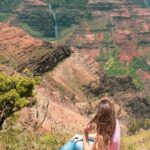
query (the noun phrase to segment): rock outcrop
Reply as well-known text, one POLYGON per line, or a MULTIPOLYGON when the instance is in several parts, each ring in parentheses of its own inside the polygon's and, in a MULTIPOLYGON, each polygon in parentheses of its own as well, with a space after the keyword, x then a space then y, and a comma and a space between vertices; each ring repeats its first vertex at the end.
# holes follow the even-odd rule
POLYGON ((33 71, 34 75, 41 75, 46 72, 52 70, 56 65, 57 64, 65 58, 69 56, 70 56, 71 52, 70 48, 68 47, 62 46, 63 47, 59 46, 60 47, 55 48, 50 52, 40 57, 41 58, 31 60, 24 64, 22 64, 15 69, 20 72, 21 71, 22 71, 26 68, 31 69, 29 70, 33 71))
POLYGON ((34 72, 34 74, 38 75, 43 73, 49 70, 53 69, 54 66, 60 61, 67 57, 71 54, 71 51, 69 47, 63 46, 57 46, 49 42, 46 42, 32 37, 26 33, 21 29, 7 24, 1 23, 0 24, 0 53, 1 51, 0 58, 2 63, 6 65, 15 69, 20 72, 27 68, 34 72))

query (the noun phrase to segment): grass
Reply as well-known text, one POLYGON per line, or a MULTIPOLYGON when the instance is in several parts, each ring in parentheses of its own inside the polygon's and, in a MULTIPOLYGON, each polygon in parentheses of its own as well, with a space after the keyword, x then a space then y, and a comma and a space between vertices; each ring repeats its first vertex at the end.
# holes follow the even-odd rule
POLYGON ((30 133, 26 131, 14 130, 9 130, 6 132, 0 132, 0 146, 1 150, 58 150, 64 143, 70 137, 68 133, 63 133, 65 134, 59 133, 49 133, 42 135, 35 133, 30 133))
POLYGON ((39 32, 32 29, 28 24, 24 23, 19 23, 18 26, 22 28, 31 35, 35 37, 42 37, 43 36, 42 33, 39 32))
POLYGON ((150 131, 142 131, 138 133, 137 133, 134 135, 130 136, 126 136, 122 138, 121 150, 146 150, 150 149, 150 131))
POLYGON ((104 69, 107 75, 111 76, 126 75, 127 75, 128 71, 127 70, 124 66, 125 65, 121 64, 117 59, 116 61, 113 57, 109 59, 106 63, 104 67, 104 69))
POLYGON ((75 25, 71 27, 64 30, 60 33, 59 38, 58 40, 59 44, 66 44, 64 43, 68 44, 69 43, 65 43, 68 41, 69 41, 69 40, 73 34, 74 32, 78 27, 78 25, 75 25))
MULTIPOLYGON (((26 131, 14 130, 9 130, 5 132, 0 131, 0 149, 3 150, 57 150, 69 140, 72 136, 70 133, 49 133, 41 135, 42 134, 34 133, 30 133, 26 131)), ((135 135, 130 136, 126 136, 122 137, 121 144, 121 150, 148 150, 150 147, 150 131, 140 131, 140 132, 135 134, 135 135)))
POLYGON ((146 60, 147 59, 143 58, 138 57, 140 58, 136 57, 135 57, 132 61, 131 65, 136 69, 141 69, 145 71, 150 73, 150 68, 148 64, 147 65, 146 60))
POLYGON ((94 32, 95 31, 107 31, 108 30, 107 25, 108 21, 107 18, 103 17, 99 19, 98 18, 91 20, 88 21, 88 23, 90 30, 94 32))
POLYGON ((4 64, 8 61, 7 60, 4 56, 0 54, 0 64, 4 64))
POLYGON ((111 38, 110 31, 109 33, 108 31, 104 33, 104 42, 106 43, 110 43, 112 41, 111 38))

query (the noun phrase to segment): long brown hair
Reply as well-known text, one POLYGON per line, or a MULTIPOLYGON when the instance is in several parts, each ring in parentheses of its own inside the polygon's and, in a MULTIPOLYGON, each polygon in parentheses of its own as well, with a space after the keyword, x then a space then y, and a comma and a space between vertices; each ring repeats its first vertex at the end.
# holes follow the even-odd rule
POLYGON ((111 142, 112 137, 115 129, 116 123, 115 111, 113 103, 109 100, 111 99, 107 97, 104 97, 98 104, 96 110, 96 114, 94 118, 90 121, 90 124, 92 124, 96 126, 96 130, 97 134, 94 144, 94 149, 97 150, 109 150, 109 149, 111 142))

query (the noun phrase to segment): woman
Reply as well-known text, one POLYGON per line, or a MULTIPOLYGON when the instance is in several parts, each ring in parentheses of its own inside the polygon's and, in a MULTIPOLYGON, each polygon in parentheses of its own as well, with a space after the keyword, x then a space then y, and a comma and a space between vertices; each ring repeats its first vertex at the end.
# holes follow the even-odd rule
POLYGON ((116 120, 115 113, 114 105, 110 101, 108 98, 104 98, 98 103, 95 117, 93 118, 84 130, 83 141, 83 146, 84 150, 119 150, 120 144, 120 127, 119 122, 120 121, 116 120), (88 141, 89 137, 89 133, 93 130, 95 129, 96 131, 96 133, 94 142, 91 146, 88 141))
POLYGON ((90 121, 86 128, 84 128, 84 134, 82 135, 76 135, 66 144, 60 149, 63 150, 119 150, 120 144, 120 127, 119 122, 120 121, 116 120, 115 111, 113 103, 108 99, 110 98, 103 98, 98 104, 96 110, 96 114, 94 118, 90 121), (95 131, 95 134, 89 134, 93 131, 95 131))

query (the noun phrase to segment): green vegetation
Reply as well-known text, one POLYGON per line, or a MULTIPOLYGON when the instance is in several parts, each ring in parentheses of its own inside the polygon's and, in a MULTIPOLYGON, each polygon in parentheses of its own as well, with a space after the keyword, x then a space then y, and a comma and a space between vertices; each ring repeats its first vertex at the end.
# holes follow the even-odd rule
POLYGON ((129 65, 129 73, 132 78, 133 78, 133 82, 136 86, 138 89, 142 89, 143 87, 140 77, 137 75, 137 70, 140 69, 141 69, 147 72, 150 72, 150 68, 146 62, 145 58, 141 57, 137 58, 139 57, 135 57, 135 59, 134 57, 132 61, 129 65))
POLYGON ((0 64, 5 64, 7 62, 6 58, 2 55, 0 53, 0 64))
POLYGON ((109 45, 111 46, 107 48, 107 52, 105 53, 102 52, 102 49, 100 49, 100 53, 98 57, 95 59, 98 61, 102 61, 104 68, 105 71, 108 76, 112 76, 127 75, 128 73, 128 69, 124 64, 120 62, 118 56, 119 58, 120 48, 114 45, 109 45))
POLYGON ((145 58, 141 57, 137 58, 139 57, 135 57, 135 59, 134 57, 131 63, 131 66, 137 70, 137 69, 141 69, 145 71, 150 73, 150 67, 146 62, 145 58))
POLYGON ((88 18, 90 15, 86 7, 87 3, 87 0, 75 0, 77 1, 71 0, 58 0, 60 1, 52 0, 44 0, 47 4, 47 6, 34 6, 26 5, 25 3, 22 3, 22 0, 2 0, 4 1, 0 1, 0 21, 6 21, 9 16, 15 16, 15 23, 16 25, 21 27, 28 32, 33 36, 41 38, 47 38, 47 39, 51 38, 55 38, 55 21, 53 15, 53 14, 48 11, 48 5, 51 4, 52 8, 56 14, 56 16, 58 27, 58 31, 60 36, 66 38, 67 35, 62 36, 63 32, 70 29, 76 25, 79 25, 83 19, 84 18, 88 18), (23 11, 19 12, 19 13, 16 11, 19 6, 22 8, 24 8, 23 11), (23 4, 23 6, 19 5, 23 4), (22 7, 25 6, 27 7, 22 7))
POLYGON ((70 40, 72 35, 73 35, 75 31, 75 30, 80 26, 76 25, 71 26, 73 27, 67 28, 60 33, 59 36, 58 40, 59 44, 64 44, 65 42, 66 45, 70 45, 69 40, 70 40))
POLYGON ((0 22, 2 22, 6 20, 10 15, 10 13, 1 13, 0 11, 0 22))
POLYGON ((143 89, 143 85, 141 80, 137 73, 138 70, 140 69, 149 73, 150 73, 150 68, 148 64, 146 62, 146 58, 149 56, 141 57, 134 57, 132 61, 129 64, 121 63, 119 59, 120 49, 119 47, 112 44, 110 44, 106 47, 105 45, 105 48, 108 50, 105 52, 103 52, 103 47, 101 48, 100 49, 99 54, 96 59, 97 61, 101 61, 103 63, 104 69, 104 70, 108 76, 112 76, 127 75, 131 76, 133 80, 132 80, 137 89, 143 89))
POLYGON ((144 128, 148 129, 149 127, 150 129, 150 118, 146 118, 144 121, 144 128))
POLYGON ((15 10, 20 4, 22 1, 23 0, 12 0, 14 1, 10 0, 1 0, 0 3, 0 11, 3 12, 7 12, 5 13, 10 12, 11 12, 15 10))
MULTIPOLYGON (((44 150, 57 150, 69 140, 72 135, 67 133, 48 133, 43 135, 36 133, 30 133, 26 131, 14 130, 9 130, 5 132, 0 132, 0 146, 1 150, 44 150)), ((134 150, 149 149, 150 147, 150 131, 143 131, 135 134, 136 135, 122 137, 121 144, 121 150, 134 150)))
POLYGON ((131 62, 128 67, 128 70, 129 74, 132 78, 132 80, 137 89, 142 89, 143 87, 140 77, 137 75, 137 69, 133 67, 135 66, 132 66, 132 62, 131 62))
POLYGON ((150 131, 140 131, 142 132, 137 132, 137 133, 131 136, 126 136, 122 138, 121 150, 142 150, 146 149, 145 150, 150 148, 150 131))
POLYGON ((34 80, 28 77, 22 77, 18 75, 8 76, 2 73, 0 73, 0 111, 0 127, 2 127, 3 123, 7 118, 11 116, 17 111, 26 106, 30 103, 28 99, 28 98, 33 96, 32 93, 32 92, 34 88, 34 84, 35 84, 34 80))
POLYGON ((88 18, 89 16, 89 14, 85 12, 89 10, 86 9, 86 5, 87 1, 85 0, 80 1, 69 0, 71 1, 65 0, 56 1, 52 0, 45 0, 45 1, 47 4, 47 6, 37 6, 31 7, 33 6, 28 6, 28 10, 25 9, 23 12, 19 13, 19 14, 16 20, 16 23, 21 25, 25 30, 34 36, 41 38, 55 38, 55 22, 54 17, 52 13, 48 11, 48 6, 50 3, 53 10, 54 10, 57 22, 58 28, 59 37, 60 36, 62 37, 63 32, 70 29, 72 30, 72 26, 73 27, 80 24, 83 19, 84 18, 88 18))
POLYGON ((0 146, 1 150, 6 150, 4 149, 11 150, 58 150, 64 143, 70 137, 69 134, 63 133, 65 134, 55 133, 49 133, 42 135, 34 133, 30 133, 26 131, 16 130, 8 130, 8 131, 0 133, 0 146), (2 149, 1 147, 2 145, 2 149))
POLYGON ((109 44, 111 41, 110 31, 109 33, 108 31, 104 33, 104 42, 109 44))
POLYGON ((137 120, 133 119, 131 123, 130 122, 130 126, 128 130, 130 134, 135 134, 135 132, 139 130, 141 126, 141 123, 137 120))
POLYGON ((150 7, 150 0, 141 0, 143 1, 139 0, 132 0, 133 2, 143 7, 150 7))
POLYGON ((52 0, 45 0, 45 2, 49 3, 55 8, 62 6, 72 7, 77 8, 85 7, 87 4, 87 0, 58 0, 60 1, 52 0))
POLYGON ((14 13, 16 8, 21 4, 22 0, 12 0, 14 1, 10 0, 1 0, 0 3, 0 22, 1 22, 5 21, 8 17, 14 13))
POLYGON ((22 28, 26 31, 31 35, 35 37, 42 37, 43 35, 43 34, 37 31, 36 31, 27 24, 25 23, 18 23, 18 26, 22 28))
POLYGON ((119 59, 117 58, 120 52, 120 51, 119 47, 115 47, 114 45, 115 49, 107 47, 107 52, 103 52, 103 48, 106 46, 102 46, 99 50, 99 55, 97 56, 96 61, 101 61, 103 64, 104 66, 106 62, 112 57, 115 59, 119 59))
POLYGON ((17 21, 20 26, 25 30, 32 35, 36 37, 41 37, 39 38, 46 37, 55 36, 54 30, 53 26, 54 28, 54 23, 53 18, 49 13, 44 10, 37 10, 39 9, 35 7, 32 11, 27 11, 27 12, 25 11, 19 14, 17 18, 17 21))
POLYGON ((140 46, 144 46, 142 47, 150 45, 150 41, 148 40, 139 40, 141 41, 137 41, 137 45, 140 46))
POLYGON ((119 60, 115 60, 112 56, 106 63, 104 67, 104 69, 107 75, 108 74, 110 76, 125 75, 128 73, 127 69, 125 68, 123 64, 121 64, 119 60))
POLYGON ((111 32, 112 26, 112 25, 109 19, 105 17, 101 17, 99 20, 99 18, 95 18, 93 17, 92 19, 88 20, 88 24, 91 31, 96 33, 98 31, 106 32, 106 34, 109 34, 111 32))

